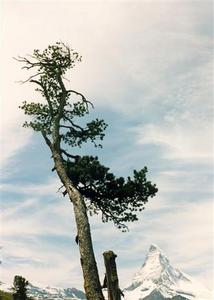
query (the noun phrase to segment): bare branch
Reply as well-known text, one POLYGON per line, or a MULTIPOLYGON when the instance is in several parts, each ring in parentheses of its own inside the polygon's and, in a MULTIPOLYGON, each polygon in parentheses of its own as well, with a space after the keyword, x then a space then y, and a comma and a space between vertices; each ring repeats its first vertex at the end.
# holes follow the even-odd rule
POLYGON ((92 107, 93 109, 94 107, 93 103, 92 103, 88 100, 87 100, 83 94, 78 92, 74 90, 68 90, 67 92, 76 94, 77 95, 81 97, 83 102, 85 102, 88 109, 88 105, 89 103, 92 107))
POLYGON ((73 159, 77 159, 81 156, 77 155, 73 155, 69 153, 63 149, 61 149, 61 152, 66 155, 66 156, 71 158, 73 159))
POLYGON ((42 87, 46 100, 47 100, 50 111, 51 116, 53 119, 54 115, 53 108, 50 100, 45 86, 40 81, 31 79, 30 82, 35 83, 42 87))
POLYGON ((43 88, 43 86, 40 81, 31 79, 30 82, 35 83, 39 85, 43 88))
POLYGON ((43 74, 43 72, 40 72, 36 74, 31 76, 26 80, 22 81, 17 81, 20 82, 22 84, 26 83, 27 82, 37 82, 32 80, 32 79, 39 75, 43 74))
POLYGON ((60 125, 60 127, 70 129, 70 130, 74 128, 73 127, 64 125, 60 125))
POLYGON ((108 212, 103 209, 102 206, 98 205, 98 203, 96 203, 96 204, 101 211, 102 213, 102 218, 104 221, 106 217, 107 219, 109 218, 113 220, 115 224, 115 226, 120 227, 127 231, 129 231, 129 230, 128 226, 124 224, 119 221, 119 217, 115 217, 113 213, 110 211, 108 211, 108 212), (116 223, 115 221, 116 219, 116 223))
POLYGON ((41 130, 42 135, 45 140, 46 144, 48 145, 51 150, 52 150, 52 144, 50 140, 45 133, 44 130, 41 130))
POLYGON ((26 65, 22 67, 22 69, 26 69, 28 70, 36 66, 38 66, 39 68, 40 64, 39 62, 32 62, 25 57, 22 57, 18 56, 18 58, 13 57, 13 59, 17 60, 16 61, 25 63, 26 65))
POLYGON ((73 126, 61 125, 59 126, 61 127, 71 129, 75 129, 73 127, 77 128, 78 129, 83 132, 85 131, 85 129, 78 125, 74 123, 68 118, 64 116, 64 120, 65 119, 73 126))
POLYGON ((65 186, 63 185, 58 189, 57 193, 61 191, 60 190, 65 186))
POLYGON ((63 79, 69 82, 71 81, 63 76, 62 77, 63 79))
POLYGON ((24 57, 22 57, 18 56, 18 58, 14 57, 12 58, 15 60, 19 62, 28 62, 28 60, 24 57))

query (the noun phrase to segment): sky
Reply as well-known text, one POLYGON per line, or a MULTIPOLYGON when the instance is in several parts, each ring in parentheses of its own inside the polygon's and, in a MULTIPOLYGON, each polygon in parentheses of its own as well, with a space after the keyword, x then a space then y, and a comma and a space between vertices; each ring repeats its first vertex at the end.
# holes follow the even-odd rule
POLYGON ((75 242, 76 229, 71 203, 58 192, 60 182, 51 170, 53 166, 50 153, 40 136, 29 129, 22 128, 25 117, 18 107, 24 100, 38 101, 40 97, 31 84, 19 84, 29 76, 12 57, 30 55, 34 49, 44 49, 50 44, 60 41, 65 42, 82 55, 83 59, 69 74, 67 85, 83 93, 96 106, 90 116, 102 118, 109 124, 102 149, 94 149, 92 145, 84 146, 80 153, 96 155, 118 175, 127 176, 134 170, 148 166, 148 178, 159 187, 158 195, 149 201, 144 212, 138 216, 140 221, 130 224, 128 233, 122 233, 112 224, 102 224, 100 216, 90 218, 92 235, 101 281, 104 277, 103 252, 111 248, 117 255, 117 265, 121 289, 127 287, 134 275, 143 263, 150 244, 156 244, 164 251, 173 265, 204 283, 208 288, 212 289, 213 273, 213 167, 213 65, 212 30, 213 26, 212 1, 143 1, 1 1, 1 56, 1 122, 1 148, 0 152, 1 180, 1 230, 1 281, 11 283, 15 274, 25 276, 29 281, 54 286, 84 288, 79 260, 78 248, 75 242))

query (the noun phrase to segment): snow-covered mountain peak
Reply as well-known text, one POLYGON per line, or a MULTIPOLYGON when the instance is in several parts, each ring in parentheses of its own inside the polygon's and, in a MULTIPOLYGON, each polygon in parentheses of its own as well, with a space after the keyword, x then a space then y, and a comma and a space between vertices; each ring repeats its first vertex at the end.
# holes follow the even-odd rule
POLYGON ((157 245, 153 244, 151 244, 149 249, 149 253, 157 253, 158 254, 162 252, 162 251, 157 245))
POLYGON ((148 296, 153 292, 158 293, 162 295, 163 299, 167 298, 168 299, 177 296, 184 297, 181 299, 210 299, 208 290, 202 286, 189 276, 183 273, 178 269, 172 266, 169 260, 160 248, 155 245, 151 245, 148 252, 146 256, 145 262, 139 270, 134 276, 132 283, 126 290, 126 299, 143 299, 148 296), (197 298, 199 294, 201 296, 206 294, 208 298, 197 298))
POLYGON ((166 264, 166 265, 169 264, 169 260, 168 259, 162 250, 157 246, 153 244, 150 247, 148 252, 146 256, 146 260, 144 264, 145 266, 146 262, 148 264, 153 263, 166 264))
POLYGON ((138 272, 136 273, 134 277, 133 282, 136 286, 140 284, 146 280, 147 281, 151 280, 155 282, 159 281, 161 283, 164 279, 164 281, 168 280, 170 282, 177 282, 177 280, 183 276, 180 271, 172 267, 168 259, 160 248, 155 245, 151 245, 148 252, 146 257, 145 262, 138 272))

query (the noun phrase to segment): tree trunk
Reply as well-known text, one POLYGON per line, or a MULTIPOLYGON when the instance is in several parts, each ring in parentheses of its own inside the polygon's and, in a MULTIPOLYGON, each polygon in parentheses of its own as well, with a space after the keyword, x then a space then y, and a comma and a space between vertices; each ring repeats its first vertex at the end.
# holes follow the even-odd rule
POLYGON ((119 282, 117 272, 116 264, 115 259, 118 256, 112 251, 107 251, 103 253, 106 270, 106 273, 104 282, 106 282, 108 293, 108 300, 121 300, 121 295, 123 295, 119 287, 119 282))
POLYGON ((94 253, 91 236, 90 227, 88 220, 86 205, 83 196, 79 192, 73 185, 68 177, 60 155, 57 151, 53 151, 53 156, 56 170, 62 182, 65 187, 70 199, 73 204, 76 223, 77 227, 77 231, 79 243, 80 259, 83 273, 84 281, 84 287, 86 294, 87 300, 105 300, 103 295, 99 278, 98 271, 95 259, 94 253))

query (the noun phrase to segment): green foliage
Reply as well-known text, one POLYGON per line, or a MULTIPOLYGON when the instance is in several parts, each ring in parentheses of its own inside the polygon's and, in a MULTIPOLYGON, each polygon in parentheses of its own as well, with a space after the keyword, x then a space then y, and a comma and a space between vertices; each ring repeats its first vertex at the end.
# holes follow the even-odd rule
POLYGON ((0 290, 0 300, 12 300, 13 299, 12 294, 7 292, 3 291, 0 290))
POLYGON ((23 126, 26 127, 31 127, 34 131, 39 131, 48 136, 52 133, 54 124, 58 121, 59 130, 62 137, 62 141, 70 146, 80 146, 85 142, 90 141, 96 146, 102 146, 95 141, 98 139, 102 140, 104 136, 104 131, 108 125, 102 120, 96 119, 89 122, 82 126, 78 125, 79 118, 83 117, 89 113, 89 106, 94 107, 82 94, 72 90, 67 90, 64 85, 62 76, 66 73, 66 71, 74 67, 76 62, 82 61, 78 53, 61 43, 56 43, 56 45, 50 46, 42 52, 38 50, 34 50, 31 61, 25 58, 17 59, 25 64, 24 68, 28 70, 34 68, 38 71, 27 80, 37 85, 36 91, 39 91, 45 99, 47 103, 37 103, 24 101, 20 107, 26 115, 31 116, 31 121, 26 121, 23 126))
POLYGON ((83 196, 89 200, 88 210, 95 213, 101 210, 102 214, 102 219, 104 222, 113 221, 118 228, 127 229, 123 222, 131 222, 137 220, 137 212, 144 210, 144 204, 148 201, 148 197, 154 197, 157 191, 156 185, 146 180, 147 167, 145 167, 139 171, 133 170, 133 178, 129 177, 125 180, 122 176, 117 178, 114 174, 109 172, 109 168, 101 165, 97 157, 87 156, 82 157, 78 156, 74 160, 65 162, 68 175, 83 196))
POLYGON ((24 277, 17 275, 14 278, 13 286, 12 291, 13 289, 13 299, 16 300, 27 300, 27 287, 29 283, 28 282, 24 277))
POLYGON ((76 52, 63 44, 63 43, 58 42, 54 45, 48 46, 47 50, 46 48, 42 53, 38 49, 34 50, 33 54, 33 58, 37 59, 38 69, 39 72, 43 72, 46 76, 48 78, 54 79, 55 77, 60 76, 65 74, 67 70, 74 67, 76 62, 81 61, 81 56, 76 52))
POLYGON ((68 131, 62 135, 62 141, 63 141, 67 144, 73 147, 77 146, 81 147, 81 145, 89 140, 96 146, 94 147, 102 147, 102 146, 99 142, 97 145, 96 140, 98 139, 103 140, 103 139, 105 135, 103 132, 107 126, 103 120, 100 120, 96 119, 86 124, 85 128, 81 128, 80 126, 76 126, 70 127, 68 131))
MULTIPOLYGON (((12 294, 11 293, 0 290, 0 300, 13 300, 14 299, 12 294)), ((33 298, 31 297, 26 298, 29 300, 33 300, 33 298)))
POLYGON ((31 117, 31 120, 24 123, 24 127, 30 127, 37 132, 41 132, 47 144, 53 153, 56 151, 60 154, 68 175, 74 185, 78 188, 80 192, 85 198, 89 212, 92 214, 101 211, 103 222, 112 221, 118 228, 127 229, 123 222, 131 222, 137 220, 137 215, 138 211, 142 211, 149 197, 154 197, 157 191, 157 186, 146 179, 147 168, 145 167, 138 171, 134 170, 133 176, 126 179, 122 177, 117 178, 114 174, 109 172, 109 168, 102 165, 99 161, 97 157, 87 156, 80 157, 72 154, 72 147, 80 147, 85 143, 89 141, 93 143, 95 147, 101 147, 100 141, 102 141, 105 135, 104 132, 107 126, 104 120, 95 119, 82 125, 83 121, 79 122, 82 118, 89 114, 89 107, 93 108, 93 104, 86 99, 84 95, 74 90, 67 89, 63 81, 66 71, 74 67, 77 62, 81 61, 79 54, 61 42, 54 45, 50 46, 42 52, 38 50, 34 50, 31 60, 21 57, 17 60, 25 64, 23 68, 29 70, 36 69, 36 73, 25 80, 33 83, 37 86, 36 90, 40 92, 45 99, 45 103, 24 102, 20 108, 23 109, 25 114, 31 117), (65 145, 69 146, 69 151, 65 150, 65 145))

